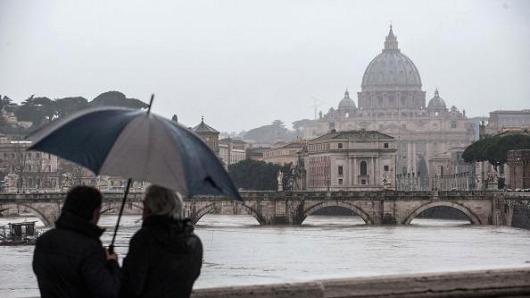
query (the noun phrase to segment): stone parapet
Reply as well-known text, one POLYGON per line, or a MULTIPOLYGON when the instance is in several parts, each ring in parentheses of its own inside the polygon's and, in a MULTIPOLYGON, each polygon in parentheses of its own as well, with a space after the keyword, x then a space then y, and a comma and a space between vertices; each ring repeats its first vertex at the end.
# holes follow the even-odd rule
POLYGON ((299 297, 311 298, 316 297, 338 298, 355 297, 390 297, 395 298, 410 297, 530 297, 530 267, 526 268, 484 270, 474 271, 400 275, 357 278, 334 279, 299 283, 289 283, 265 285, 197 289, 192 293, 192 298, 249 297, 272 297, 276 298, 299 297))

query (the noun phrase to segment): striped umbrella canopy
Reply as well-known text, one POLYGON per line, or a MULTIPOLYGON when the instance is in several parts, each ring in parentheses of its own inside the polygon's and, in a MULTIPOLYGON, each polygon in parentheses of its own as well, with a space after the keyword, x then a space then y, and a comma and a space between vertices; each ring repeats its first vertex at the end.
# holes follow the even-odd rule
MULTIPOLYGON (((175 190, 187 198, 196 195, 212 195, 242 199, 231 179, 216 155, 199 136, 175 122, 147 111, 113 107, 107 107, 83 111, 53 123, 29 136, 32 144, 28 149, 52 154, 80 165, 90 170, 96 175, 105 175, 129 178, 123 202, 124 204, 132 180, 145 181, 175 190)), ((122 210, 120 210, 116 230, 118 225, 122 210)))

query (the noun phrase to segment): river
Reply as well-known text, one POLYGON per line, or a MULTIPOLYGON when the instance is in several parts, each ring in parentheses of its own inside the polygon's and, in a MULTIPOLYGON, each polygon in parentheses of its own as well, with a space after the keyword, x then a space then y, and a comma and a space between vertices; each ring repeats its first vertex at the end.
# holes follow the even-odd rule
MULTIPOLYGON (((445 271, 455 271, 492 268, 505 268, 530 266, 530 231, 506 227, 468 225, 466 221, 417 219, 409 226, 365 226, 360 218, 353 216, 309 216, 302 226, 260 226, 251 216, 206 215, 197 225, 196 232, 202 239, 205 251, 202 273, 195 286, 197 288, 236 285, 301 281, 330 278, 445 271)), ((38 297, 37 284, 31 268, 33 246, 0 247, 0 297, 38 297)), ((122 258, 126 252, 129 239, 141 224, 138 216, 125 216, 116 249, 122 258)), ((108 228, 102 239, 107 245, 110 240, 111 228, 115 221, 115 216, 104 216, 99 224, 108 228)), ((0 226, 10 222, 24 221, 24 218, 0 218, 0 226)))

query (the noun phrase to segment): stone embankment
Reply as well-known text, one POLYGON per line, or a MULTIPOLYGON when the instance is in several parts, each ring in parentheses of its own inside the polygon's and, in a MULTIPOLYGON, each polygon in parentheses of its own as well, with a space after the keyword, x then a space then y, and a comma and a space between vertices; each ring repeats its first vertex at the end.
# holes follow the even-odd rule
POLYGON ((234 297, 241 298, 245 297, 262 298, 268 297, 275 298, 315 298, 319 297, 332 298, 361 297, 484 297, 530 297, 530 267, 517 269, 504 269, 458 272, 388 276, 335 279, 307 282, 264 285, 225 287, 200 289, 194 291, 192 298, 215 298, 234 297))

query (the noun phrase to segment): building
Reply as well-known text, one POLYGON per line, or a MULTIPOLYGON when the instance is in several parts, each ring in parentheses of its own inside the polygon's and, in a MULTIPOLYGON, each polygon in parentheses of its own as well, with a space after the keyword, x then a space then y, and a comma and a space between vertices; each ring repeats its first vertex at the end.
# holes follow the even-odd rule
POLYGON ((225 166, 227 167, 232 164, 234 164, 246 159, 247 153, 246 155, 248 144, 242 140, 238 140, 230 138, 220 139, 218 147, 219 147, 219 157, 225 166))
POLYGON ((433 159, 441 153, 448 152, 454 147, 464 147, 470 144, 474 139, 474 130, 464 111, 460 111, 454 106, 447 108, 446 102, 440 95, 438 90, 434 90, 434 95, 426 104, 426 92, 422 90, 422 82, 418 69, 411 59, 402 53, 398 46, 397 39, 391 26, 382 51, 369 63, 364 73, 361 85, 361 91, 357 93, 358 107, 347 90, 338 105, 337 109, 331 107, 326 114, 320 113, 319 118, 311 121, 305 121, 299 125, 305 139, 310 139, 325 134, 334 129, 338 131, 360 130, 377 131, 395 138, 395 144, 397 151, 397 163, 396 170, 399 174, 420 176, 422 188, 429 188, 429 175, 435 171, 433 159))
POLYGON ((298 161, 298 155, 304 147, 305 141, 300 140, 282 145, 275 147, 273 147, 263 152, 263 161, 280 165, 292 164, 295 165, 298 161))
POLYGON ((270 150, 270 147, 248 147, 246 151, 246 158, 250 160, 264 161, 264 152, 270 150))
POLYGON ((2 191, 9 192, 55 191, 60 189, 61 176, 58 167, 58 158, 50 154, 25 150, 32 144, 28 141, 24 141, 12 140, 5 137, 0 137, 0 173, 2 181, 2 191))
POLYGON ((471 163, 467 163, 463 160, 462 155, 466 147, 453 147, 447 152, 443 152, 432 158, 431 164, 432 166, 432 171, 430 176, 431 184, 431 189, 436 190, 448 191, 449 190, 472 190, 476 189, 477 185, 475 169, 475 165, 471 163))
POLYGON ((395 188, 396 162, 396 143, 394 137, 375 131, 360 130, 340 131, 334 131, 309 141, 303 153, 303 161, 305 168, 306 181, 305 185, 308 190, 368 190, 391 189, 395 188))
POLYGON ((522 150, 512 150, 508 151, 507 159, 508 169, 508 173, 506 183, 507 188, 514 189, 530 189, 530 149, 524 149, 522 150))
POLYGON ((197 126, 193 127, 193 131, 203 139, 210 148, 211 150, 217 154, 219 153, 219 131, 216 130, 204 122, 204 117, 201 117, 201 121, 197 126))
POLYGON ((490 113, 488 121, 485 132, 486 134, 493 135, 507 131, 519 131, 530 130, 530 110, 526 109, 525 110, 515 111, 500 110, 491 112, 490 113))

